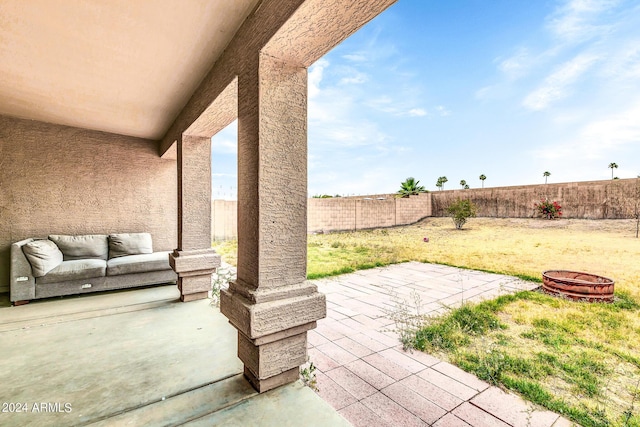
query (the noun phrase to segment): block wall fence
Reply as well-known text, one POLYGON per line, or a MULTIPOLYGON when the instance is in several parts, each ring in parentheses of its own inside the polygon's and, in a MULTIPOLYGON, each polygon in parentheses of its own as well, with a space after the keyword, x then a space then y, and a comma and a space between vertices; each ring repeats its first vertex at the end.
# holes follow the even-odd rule
MULTIPOLYGON (((535 216, 534 204, 544 198, 558 202, 562 207, 564 218, 594 219, 615 219, 630 218, 629 213, 624 211, 615 200, 623 196, 630 197, 635 193, 638 183, 636 179, 596 181, 486 188, 485 189, 449 190, 426 193, 408 198, 396 198, 394 194, 319 199, 315 198, 308 199, 308 233, 357 230, 413 224, 427 217, 439 217, 446 216, 446 207, 452 202, 460 198, 472 200, 478 207, 477 215, 481 217, 526 218, 535 216)), ((223 240, 237 237, 237 201, 214 200, 212 211, 212 236, 214 240, 223 240)))

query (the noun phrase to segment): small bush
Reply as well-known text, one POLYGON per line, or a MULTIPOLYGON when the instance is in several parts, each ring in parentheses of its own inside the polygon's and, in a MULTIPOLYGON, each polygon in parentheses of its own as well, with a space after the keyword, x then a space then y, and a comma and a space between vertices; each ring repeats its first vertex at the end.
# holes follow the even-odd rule
POLYGON ((476 216, 477 207, 472 201, 468 200, 463 200, 459 199, 455 202, 454 202, 447 207, 447 212, 452 218, 457 229, 461 229, 468 219, 476 216))
POLYGON ((560 205, 555 201, 552 202, 547 199, 541 199, 540 203, 536 203, 534 206, 539 215, 550 220, 550 219, 554 219, 558 218, 562 216, 562 209, 560 205))

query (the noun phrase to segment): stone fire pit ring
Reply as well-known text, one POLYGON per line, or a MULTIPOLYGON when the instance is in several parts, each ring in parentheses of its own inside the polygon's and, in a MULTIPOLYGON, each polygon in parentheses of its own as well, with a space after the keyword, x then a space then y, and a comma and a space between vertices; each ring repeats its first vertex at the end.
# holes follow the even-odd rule
POLYGON ((593 274, 581 272, 562 270, 548 270, 543 273, 543 283, 542 287, 545 292, 552 295, 563 296, 576 300, 595 302, 613 302, 614 298, 614 281, 605 277, 593 274))

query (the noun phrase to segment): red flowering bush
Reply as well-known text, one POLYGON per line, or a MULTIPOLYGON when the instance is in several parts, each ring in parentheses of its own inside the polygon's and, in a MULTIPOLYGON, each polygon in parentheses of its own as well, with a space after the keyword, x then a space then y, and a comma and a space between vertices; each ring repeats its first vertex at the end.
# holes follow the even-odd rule
POLYGON ((541 199, 540 203, 536 203, 534 206, 538 213, 540 215, 545 218, 550 219, 554 219, 558 218, 562 216, 561 206, 555 201, 551 202, 547 199, 541 199))

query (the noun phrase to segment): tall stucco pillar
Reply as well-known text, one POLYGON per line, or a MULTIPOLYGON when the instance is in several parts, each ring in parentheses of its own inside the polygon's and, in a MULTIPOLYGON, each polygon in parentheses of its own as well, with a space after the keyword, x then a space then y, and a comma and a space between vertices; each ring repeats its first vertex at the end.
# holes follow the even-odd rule
POLYGON ((182 135, 177 144, 178 190, 178 247, 170 256, 170 264, 178 276, 178 284, 183 302, 199 299, 207 298, 207 294, 211 287, 212 274, 220 264, 220 258, 211 247, 211 138, 186 135, 182 135))
POLYGON ((306 280, 307 230, 306 224, 307 190, 307 71, 304 67, 261 54, 259 65, 239 76, 238 85, 238 259, 237 278, 221 296, 221 310, 238 330, 238 356, 243 361, 245 376, 260 393, 298 379, 298 367, 306 362, 307 331, 315 327, 317 320, 326 316, 326 296, 317 292, 317 287, 306 280))

